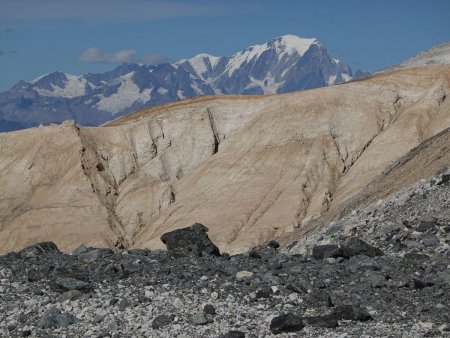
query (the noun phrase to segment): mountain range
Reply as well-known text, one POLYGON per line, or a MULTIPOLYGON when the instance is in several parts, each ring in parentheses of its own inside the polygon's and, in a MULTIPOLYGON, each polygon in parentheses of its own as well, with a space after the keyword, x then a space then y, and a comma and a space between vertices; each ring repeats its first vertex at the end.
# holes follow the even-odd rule
POLYGON ((95 126, 139 109, 201 95, 242 94, 275 94, 339 84, 364 75, 360 70, 354 76, 349 65, 343 61, 332 58, 323 44, 314 38, 308 39, 287 34, 263 44, 251 46, 231 56, 218 57, 207 54, 200 54, 190 59, 184 59, 172 64, 166 63, 157 65, 123 64, 111 71, 98 74, 88 73, 80 76, 57 72, 44 75, 30 82, 20 81, 9 90, 0 94, 0 132, 21 129, 42 124, 59 123, 65 120, 74 120, 82 125, 95 126))

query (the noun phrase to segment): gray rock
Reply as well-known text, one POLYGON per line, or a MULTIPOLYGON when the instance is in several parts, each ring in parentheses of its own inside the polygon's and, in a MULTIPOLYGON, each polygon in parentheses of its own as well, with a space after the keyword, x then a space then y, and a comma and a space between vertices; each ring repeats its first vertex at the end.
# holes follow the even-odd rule
POLYGON ((63 292, 70 290, 80 290, 87 291, 91 289, 92 288, 90 284, 90 283, 74 278, 64 277, 59 277, 50 283, 50 287, 54 290, 56 291, 63 292))
POLYGON ((383 252, 379 249, 367 243, 358 237, 353 236, 346 241, 342 247, 344 254, 347 258, 357 255, 363 254, 369 257, 382 256, 383 252))
POLYGON ((231 330, 226 333, 219 336, 219 338, 245 338, 245 333, 241 331, 235 330, 231 330))
POLYGON ((101 322, 105 319, 105 316, 100 314, 95 314, 92 320, 93 323, 97 324, 101 322))
POLYGON ((323 245, 315 246, 313 249, 312 256, 316 259, 333 258, 342 257, 343 252, 341 248, 337 245, 331 244, 326 244, 328 245, 323 245))
POLYGON ((278 334, 288 332, 296 332, 301 330, 305 327, 302 321, 302 318, 298 316, 291 313, 286 313, 288 314, 283 314, 272 319, 270 325, 270 331, 274 334, 278 334))
POLYGON ((272 288, 268 285, 265 285, 256 291, 256 298, 269 298, 272 296, 273 292, 272 288))
POLYGON ((439 245, 440 243, 439 239, 436 235, 432 234, 425 234, 420 237, 420 239, 421 241, 425 247, 435 247, 439 245))
POLYGON ((367 309, 356 305, 340 305, 334 308, 333 312, 332 317, 336 319, 337 320, 341 320, 366 321, 372 319, 371 315, 368 313, 367 309))
POLYGON ((73 301, 74 300, 78 299, 83 296, 83 293, 81 291, 77 290, 70 290, 63 293, 59 296, 57 297, 56 301, 59 302, 63 302, 67 300, 73 301))
POLYGON ((189 317, 189 322, 194 325, 204 325, 209 323, 209 321, 205 315, 205 314, 200 312, 194 314, 189 317))
POLYGON ((204 255, 209 255, 220 256, 219 250, 215 244, 211 242, 207 234, 208 229, 203 224, 196 223, 190 227, 181 229, 166 233, 161 236, 161 241, 166 245, 167 249, 176 258, 190 256, 200 257, 204 255))
POLYGON ((172 323, 175 316, 173 315, 169 315, 161 314, 154 318, 152 322, 152 328, 157 330, 168 325, 172 323))
POLYGON ((424 232, 435 228, 437 224, 437 220, 433 219, 435 220, 425 221, 421 221, 417 227, 416 230, 420 232, 424 232))
POLYGON ((27 322, 29 318, 28 315, 24 314, 26 313, 21 313, 18 317, 18 321, 22 323, 26 323, 27 322))
POLYGON ((57 308, 51 308, 45 313, 38 323, 38 327, 42 329, 59 328, 65 328, 74 323, 75 323, 75 318, 72 314, 61 313, 57 308))
POLYGON ((215 307, 214 306, 210 304, 206 304, 203 309, 203 312, 208 315, 215 315, 216 313, 215 307))

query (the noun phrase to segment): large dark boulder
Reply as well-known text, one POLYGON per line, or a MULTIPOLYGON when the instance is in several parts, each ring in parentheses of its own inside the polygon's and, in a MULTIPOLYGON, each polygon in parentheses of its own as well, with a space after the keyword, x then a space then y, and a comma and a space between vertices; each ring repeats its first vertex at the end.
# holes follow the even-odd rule
POLYGON ((161 240, 166 246, 168 251, 175 257, 183 257, 190 256, 201 257, 205 255, 211 255, 220 256, 220 252, 216 245, 210 240, 207 234, 208 229, 203 224, 196 223, 190 227, 181 229, 166 233, 161 236, 161 240))
POLYGON ((288 314, 283 314, 272 319, 270 326, 270 331, 274 334, 278 334, 286 332, 296 332, 301 330, 305 327, 302 321, 302 318, 298 316, 291 313, 286 313, 288 314))
POLYGON ((367 243, 358 237, 355 236, 348 239, 341 247, 343 253, 343 257, 348 258, 361 254, 365 255, 369 257, 382 256, 383 252, 379 249, 367 243))
POLYGON ((343 252, 341 248, 337 245, 332 244, 328 244, 324 245, 314 246, 312 253, 313 258, 317 259, 332 258, 342 257, 343 256, 343 252))

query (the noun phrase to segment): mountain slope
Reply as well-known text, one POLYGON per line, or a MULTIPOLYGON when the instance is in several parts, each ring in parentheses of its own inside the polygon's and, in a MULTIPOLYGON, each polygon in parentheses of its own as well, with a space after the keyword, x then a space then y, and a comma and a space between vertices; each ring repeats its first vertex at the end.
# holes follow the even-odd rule
POLYGON ((83 242, 90 245, 161 248, 159 237, 162 233, 198 222, 205 224, 210 230, 209 235, 222 251, 239 252, 270 239, 307 227, 314 219, 334 210, 358 193, 390 165, 418 144, 450 126, 450 111, 449 94, 450 66, 436 65, 390 71, 342 85, 280 95, 201 97, 143 110, 117 119, 106 126, 97 128, 80 127, 72 123, 0 134, 0 146, 3 155, 0 164, 0 249, 6 252, 42 239, 54 241, 66 251, 83 242), (74 141, 70 143, 63 141, 66 136, 74 141))
POLYGON ((442 44, 422 52, 400 64, 399 67, 413 67, 429 65, 438 64, 450 64, 450 42, 442 44))
POLYGON ((171 64, 163 64, 152 66, 132 64, 124 64, 109 72, 101 74, 86 74, 79 76, 56 72, 42 76, 29 83, 21 81, 8 91, 0 94, 0 122, 5 119, 0 128, 7 129, 6 122, 29 127, 72 119, 81 124, 89 126, 98 125, 117 117, 145 107, 153 106, 199 95, 226 94, 269 94, 290 92, 295 90, 321 87, 344 82, 352 79, 352 72, 346 63, 330 58, 325 47, 315 39, 305 39, 289 35, 272 40, 265 44, 252 46, 229 57, 219 57, 203 54, 171 64))

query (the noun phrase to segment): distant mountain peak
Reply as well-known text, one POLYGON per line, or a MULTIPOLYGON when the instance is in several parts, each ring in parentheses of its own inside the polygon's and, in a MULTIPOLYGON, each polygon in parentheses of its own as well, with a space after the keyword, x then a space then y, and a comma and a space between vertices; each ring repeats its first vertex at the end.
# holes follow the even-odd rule
POLYGON ((48 73, 28 83, 22 82, 8 91, 0 94, 0 120, 18 122, 22 125, 31 126, 73 119, 83 125, 98 125, 118 116, 140 109, 198 95, 229 94, 273 94, 337 84, 353 79, 350 67, 343 61, 337 62, 328 54, 325 47, 315 38, 303 38, 293 35, 284 35, 262 44, 253 45, 230 56, 219 57, 204 52, 188 59, 183 59, 173 64, 143 65, 132 63, 122 64, 110 71, 98 74, 88 73, 80 76, 59 72, 48 73))
POLYGON ((268 43, 268 45, 272 43, 275 47, 279 49, 279 52, 286 52, 290 55, 296 52, 302 57, 310 47, 311 45, 315 44, 319 44, 318 40, 314 38, 302 38, 295 35, 284 35, 275 39, 268 43))

